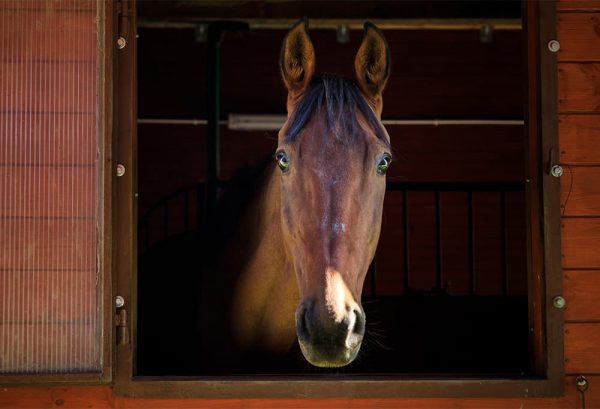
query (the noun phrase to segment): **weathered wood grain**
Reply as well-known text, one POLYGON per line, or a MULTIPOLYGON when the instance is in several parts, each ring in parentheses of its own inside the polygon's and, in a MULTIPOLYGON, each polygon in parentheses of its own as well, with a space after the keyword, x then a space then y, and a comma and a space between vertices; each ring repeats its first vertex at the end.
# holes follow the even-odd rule
POLYGON ((568 321, 600 321, 600 308, 597 307, 600 305, 600 270, 566 270, 564 273, 564 280, 563 284, 564 290, 564 296, 567 302, 565 309, 565 319, 568 321))
POLYGON ((557 17, 557 24, 558 38, 560 42, 560 49, 558 56, 558 61, 600 61, 600 13, 560 13, 557 17))
POLYGON ((27 271, 34 270, 83 270, 87 271, 94 270, 97 266, 96 254, 97 234, 97 225, 95 220, 75 219, 4 219, 0 218, 0 232, 2 233, 3 249, 0 253, 0 269, 7 270, 27 271))
POLYGON ((4 196, 0 203, 0 217, 48 217, 95 218, 97 201, 96 167, 41 167, 33 165, 28 166, 0 166, 0 180, 4 181, 2 191, 4 196))
MULTIPOLYGON (((0 407, 16 409, 23 408, 46 408, 79 409, 84 408, 106 409, 110 408, 131 409, 157 409, 176 408, 181 409, 204 408, 217 408, 228 409, 237 408, 256 409, 279 408, 306 408, 323 409, 340 408, 357 409, 361 408, 378 409, 397 408, 426 409, 503 409, 510 408, 533 409, 568 409, 581 407, 580 395, 574 384, 574 376, 565 377, 566 393, 564 397, 544 398, 535 399, 518 397, 510 398, 429 398, 381 399, 249 399, 137 399, 114 396, 110 387, 106 386, 86 387, 55 387, 25 388, 13 387, 0 389, 0 407)), ((600 383, 600 376, 587 376, 591 386, 586 393, 586 403, 588 408, 600 408, 600 388, 592 387, 600 383)))
POLYGON ((556 6, 558 12, 567 11, 600 11, 600 2, 596 0, 557 0, 556 6))
POLYGON ((559 63, 558 74, 558 105, 560 113, 573 112, 596 112, 600 111, 600 64, 596 63, 559 63))
POLYGON ((562 233, 562 252, 563 266, 565 269, 574 268, 591 268, 600 267, 600 218, 566 218, 561 221, 562 233))
POLYGON ((561 207, 564 216, 596 216, 600 215, 600 167, 581 167, 568 165, 564 167, 564 174, 561 178, 561 207))
POLYGON ((596 374, 600 373, 600 325, 595 323, 567 323, 564 328, 565 338, 564 337, 565 355, 565 371, 569 374, 596 374))
POLYGON ((559 115, 559 131, 560 159, 561 163, 576 164, 600 164, 600 115, 596 114, 584 115, 559 115))

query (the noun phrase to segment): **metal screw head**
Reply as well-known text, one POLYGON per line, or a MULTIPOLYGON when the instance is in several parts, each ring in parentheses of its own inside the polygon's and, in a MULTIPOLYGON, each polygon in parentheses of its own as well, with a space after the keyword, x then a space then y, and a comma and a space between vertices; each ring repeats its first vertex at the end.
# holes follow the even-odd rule
POLYGON ((118 164, 116 168, 116 173, 118 177, 120 177, 124 175, 126 170, 124 165, 120 164, 118 164))
POLYGON ((115 304, 116 308, 121 308, 125 305, 125 301, 123 297, 119 295, 115 297, 115 304))
POLYGON ((127 41, 124 37, 120 36, 117 39, 116 43, 118 49, 123 49, 126 47, 127 41))
POLYGON ((350 39, 350 31, 348 26, 346 25, 338 25, 336 31, 336 37, 338 42, 341 43, 348 43, 350 39))
POLYGON ((553 306, 558 309, 560 309, 564 308, 566 304, 566 300, 561 296, 555 296, 553 300, 553 306))
POLYGON ((584 392, 588 389, 589 384, 588 381, 585 376, 581 375, 580 375, 576 377, 576 386, 579 391, 584 392))
POLYGON ((551 175, 557 178, 561 177, 563 175, 564 171, 562 166, 558 165, 553 165, 550 171, 551 175))
POLYGON ((493 42, 493 35, 494 31, 493 26, 489 25, 484 25, 480 27, 480 42, 483 43, 489 43, 493 42))
POLYGON ((558 52, 560 49, 560 44, 558 40, 550 40, 548 43, 548 50, 554 53, 558 52))

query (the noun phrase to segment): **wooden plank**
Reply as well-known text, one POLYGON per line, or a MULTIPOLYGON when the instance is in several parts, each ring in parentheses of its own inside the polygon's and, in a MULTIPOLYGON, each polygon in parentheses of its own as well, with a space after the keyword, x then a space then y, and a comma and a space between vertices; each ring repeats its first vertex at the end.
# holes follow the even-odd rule
MULTIPOLYGON (((450 408, 473 409, 503 409, 510 408, 533 409, 561 409, 582 407, 579 393, 575 387, 573 376, 566 376, 566 395, 562 397, 540 398, 426 398, 370 399, 340 398, 334 399, 313 399, 309 397, 301 399, 148 399, 116 397, 109 386, 32 387, 7 387, 0 389, 0 407, 17 409, 24 408, 49 408, 60 407, 64 409, 79 409, 85 407, 91 407, 97 409, 144 409, 148 408, 159 409, 176 408, 181 409, 204 408, 217 408, 230 409, 243 407, 247 409, 288 408, 304 408, 325 409, 340 408, 357 409, 361 408, 384 409, 400 408, 423 409, 445 409, 450 408)), ((586 393, 586 403, 588 408, 600 408, 600 389, 592 386, 600 384, 600 376, 587 376, 591 387, 586 393)))
POLYGON ((95 311, 91 310, 87 321, 67 321, 60 323, 44 323, 26 324, 10 322, 6 323, 0 321, 0 339, 2 339, 3 364, 14 373, 38 373, 50 369, 63 373, 71 371, 84 372, 95 371, 99 365, 95 358, 99 355, 96 338, 97 324, 93 323, 95 311))
MULTIPOLYGON (((68 62, 63 61, 55 62, 0 62, 0 87, 3 91, 3 96, 0 100, 0 112, 7 113, 11 111, 16 118, 26 116, 25 112, 30 112, 89 114, 95 114, 97 107, 96 95, 97 85, 94 80, 96 73, 96 62, 68 62)), ((62 132, 75 132, 77 128, 73 127, 58 130, 62 132)), ((77 120, 75 114, 72 118, 73 125, 77 120)), ((27 132, 26 129, 20 129, 21 133, 27 132)))
MULTIPOLYGON (((96 12, 94 8, 88 11, 80 11, 72 13, 58 12, 51 7, 50 9, 34 10, 2 10, 6 24, 0 30, 0 47, 3 51, 0 55, 0 62, 16 61, 96 61, 96 12)), ((51 5, 57 2, 36 2, 40 5, 51 5)), ((5 6, 4 0, 1 5, 5 6)))
POLYGON ((600 112, 600 64, 596 63, 559 63, 558 74, 558 104, 560 113, 575 112, 600 112))
POLYGON ((31 113, 14 113, 0 113, 0 130, 9 129, 2 132, 2 143, 0 143, 0 166, 13 165, 58 166, 71 165, 91 165, 96 163, 96 156, 98 148, 98 139, 95 114, 84 115, 31 113))
MULTIPOLYGON (((523 133, 523 126, 500 127, 496 126, 389 126, 388 130, 396 157, 388 174, 388 180, 421 182, 438 181, 522 181, 525 177, 523 133)), ((193 185, 203 181, 205 172, 205 126, 141 125, 139 127, 139 210, 141 215, 156 201, 181 187, 193 185)), ((269 157, 276 149, 276 132, 239 132, 228 130, 226 126, 221 126, 221 179, 228 180, 244 166, 260 163, 269 157)))
POLYGON ((567 302, 565 309, 565 319, 568 321, 600 321, 600 308, 597 307, 600 305, 600 270, 566 270, 564 273, 564 296, 567 302))
POLYGON ((233 18, 243 20, 267 19, 276 21, 289 20, 291 16, 307 16, 310 20, 313 28, 313 19, 355 19, 361 21, 367 20, 410 19, 464 19, 467 15, 477 21, 492 19, 516 19, 520 17, 521 6, 518 1, 499 1, 479 3, 469 2, 468 13, 465 12, 464 3, 452 2, 440 6, 439 0, 406 0, 398 3, 387 0, 353 0, 350 8, 345 0, 335 0, 322 1, 314 0, 294 1, 280 4, 269 1, 254 1, 241 3, 236 1, 221 1, 214 3, 182 1, 164 2, 141 1, 138 6, 140 18, 158 18, 168 20, 179 21, 194 17, 213 19, 233 18))
POLYGON ((565 166, 564 175, 561 179, 561 206, 564 216, 600 216, 600 167, 589 167, 565 166))
POLYGON ((50 1, 28 0, 3 0, 0 4, 0 10, 14 10, 27 11, 31 10, 35 11, 40 10, 46 11, 52 13, 60 11, 61 12, 70 11, 74 12, 89 11, 97 9, 94 0, 54 0, 50 1))
MULTIPOLYGON (((404 234, 403 229, 404 225, 402 216, 403 214, 403 196, 402 192, 387 192, 384 203, 381 233, 376 256, 377 269, 376 284, 376 290, 378 295, 401 295, 404 291, 403 273, 404 259, 404 234)), ((369 294, 366 286, 362 294, 369 294)), ((367 283, 370 278, 369 275, 364 282, 367 283)))
MULTIPOLYGON (((460 31, 448 30, 387 30, 385 34, 392 54, 391 59, 395 68, 384 94, 383 118, 523 118, 522 82, 523 72, 521 31, 495 31, 493 43, 481 43, 471 30, 460 31)), ((139 113, 141 118, 150 117, 205 117, 206 107, 205 45, 195 42, 192 30, 154 29, 140 28, 139 63, 139 113)), ((243 33, 227 33, 223 35, 221 58, 221 101, 223 113, 284 113, 286 93, 281 81, 277 60, 286 30, 251 30, 243 33), (240 66, 244 66, 244 76, 239 71, 240 66)), ((360 32, 352 32, 349 43, 339 44, 330 30, 311 30, 311 37, 315 46, 319 74, 329 72, 354 78, 354 58, 363 36, 360 32)))
POLYGON ((597 0, 557 0, 557 11, 563 12, 564 11, 600 11, 600 2, 597 0))
POLYGON ((560 163, 579 164, 600 164, 600 115, 587 115, 559 115, 560 163))
POLYGON ((561 223, 562 231, 562 246, 563 268, 567 269, 574 268, 591 268, 600 267, 600 235, 600 218, 564 218, 561 223))
POLYGON ((97 173, 95 167, 60 167, 50 168, 44 167, 24 166, 14 167, 0 166, 0 178, 3 182, 2 194, 4 198, 0 202, 0 217, 25 217, 48 218, 55 217, 92 218, 96 217, 97 195, 97 173))
POLYGON ((42 220, 30 219, 0 219, 0 235, 3 249, 0 253, 0 270, 83 270, 87 271, 96 269, 97 224, 95 220, 57 219, 42 220))
POLYGON ((564 337, 565 351, 565 371, 569 374, 600 374, 600 324, 596 323, 567 323, 564 328, 565 338, 564 337))
POLYGON ((387 129, 391 139, 396 158, 388 173, 388 180, 421 182, 430 181, 523 181, 525 177, 525 158, 524 143, 525 127, 518 126, 388 126, 387 129))
POLYGON ((49 271, 45 270, 33 271, 0 271, 0 294, 4 294, 3 301, 0 305, 0 325, 42 325, 76 322, 83 323, 92 319, 97 307, 97 299, 96 272, 93 268, 87 271, 49 271))
POLYGON ((560 42, 560 49, 558 56, 558 61, 600 61, 600 13, 561 13, 557 15, 557 26, 558 38, 560 42))

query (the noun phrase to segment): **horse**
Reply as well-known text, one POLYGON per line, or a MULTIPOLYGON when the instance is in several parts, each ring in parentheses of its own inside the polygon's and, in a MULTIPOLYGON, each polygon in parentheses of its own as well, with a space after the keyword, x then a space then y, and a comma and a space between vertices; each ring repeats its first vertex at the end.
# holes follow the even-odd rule
POLYGON ((383 34, 373 23, 365 22, 363 39, 355 58, 355 80, 349 80, 333 74, 315 76, 315 51, 309 35, 307 19, 301 19, 291 27, 284 39, 279 62, 282 79, 287 91, 287 120, 279 132, 275 154, 256 184, 256 189, 233 237, 221 254, 220 274, 208 274, 203 283, 203 331, 216 332, 219 327, 227 336, 215 336, 207 344, 214 359, 222 363, 240 351, 267 351, 285 354, 297 340, 305 360, 317 367, 342 367, 352 362, 358 355, 365 332, 366 318, 361 302, 361 293, 368 268, 374 257, 380 233, 386 182, 386 172, 392 160, 390 138, 381 121, 382 94, 390 73, 390 51, 383 34))

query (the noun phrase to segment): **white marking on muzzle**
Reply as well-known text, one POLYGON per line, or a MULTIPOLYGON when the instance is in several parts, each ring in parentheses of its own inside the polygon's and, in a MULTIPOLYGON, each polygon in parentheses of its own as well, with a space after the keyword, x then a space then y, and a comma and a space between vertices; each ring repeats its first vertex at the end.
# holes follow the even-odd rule
POLYGON ((345 318, 348 313, 346 306, 355 303, 352 296, 341 275, 338 271, 330 267, 328 267, 325 273, 326 277, 325 300, 327 308, 337 324, 345 318))

